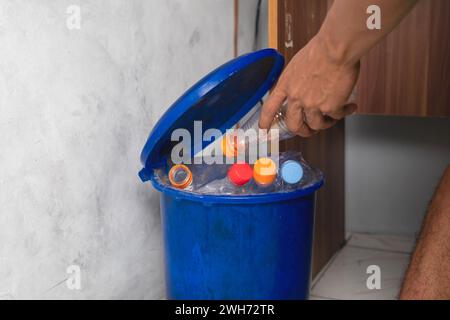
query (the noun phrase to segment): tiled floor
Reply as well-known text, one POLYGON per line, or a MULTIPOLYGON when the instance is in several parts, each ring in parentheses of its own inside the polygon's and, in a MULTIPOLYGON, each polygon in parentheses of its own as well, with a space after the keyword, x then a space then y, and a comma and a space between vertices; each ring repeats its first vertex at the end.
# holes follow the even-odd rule
POLYGON ((311 299, 396 299, 399 292, 405 270, 406 270, 415 241, 413 237, 406 237, 381 235, 357 234, 353 234, 349 236, 347 244, 344 247, 332 260, 328 265, 318 276, 313 283, 311 294, 311 299), (367 272, 369 266, 379 266, 381 289, 369 289, 367 285, 368 278, 373 274, 373 271, 367 272))

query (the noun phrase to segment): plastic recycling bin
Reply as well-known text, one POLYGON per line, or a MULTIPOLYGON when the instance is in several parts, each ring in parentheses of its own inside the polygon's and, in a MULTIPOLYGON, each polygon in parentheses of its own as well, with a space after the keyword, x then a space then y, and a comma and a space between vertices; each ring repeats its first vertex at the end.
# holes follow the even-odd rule
MULTIPOLYGON (((264 49, 232 60, 209 74, 191 88, 171 106, 154 127, 141 154, 141 160, 144 166, 139 175, 143 181, 151 180, 153 185, 160 193, 160 206, 164 243, 167 297, 171 299, 306 299, 309 293, 314 217, 315 192, 323 183, 322 177, 306 188, 283 192, 249 195, 202 195, 175 189, 156 178, 155 169, 164 168, 174 143, 170 140, 171 132, 177 128, 185 128, 193 132, 193 120, 203 121, 203 129, 218 128, 222 132, 231 127, 259 101, 274 84, 281 72, 284 62, 282 57, 276 50, 264 49)), ((192 154, 208 145, 211 141, 192 142, 192 154)))

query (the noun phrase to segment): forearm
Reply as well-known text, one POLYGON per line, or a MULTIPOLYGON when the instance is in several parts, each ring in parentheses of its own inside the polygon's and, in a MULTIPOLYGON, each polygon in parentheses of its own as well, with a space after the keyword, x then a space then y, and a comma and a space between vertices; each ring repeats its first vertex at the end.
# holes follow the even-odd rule
POLYGON ((400 297, 402 299, 450 299, 450 167, 449 165, 435 193, 424 221, 421 233, 408 270, 406 275, 400 297))
POLYGON ((331 55, 331 58, 337 62, 351 65, 357 63, 364 54, 392 30, 411 9, 418 0, 335 0, 316 38, 326 47, 326 51, 331 55), (376 29, 370 30, 367 26, 367 20, 370 14, 366 12, 369 5, 376 5, 380 7, 381 13, 381 29, 376 29))

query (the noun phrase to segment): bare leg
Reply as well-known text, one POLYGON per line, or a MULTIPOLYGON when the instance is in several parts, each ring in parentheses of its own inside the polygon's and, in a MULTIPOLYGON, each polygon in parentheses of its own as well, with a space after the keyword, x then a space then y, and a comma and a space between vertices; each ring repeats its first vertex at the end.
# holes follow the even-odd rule
POLYGON ((432 200, 423 224, 421 232, 406 275, 400 295, 399 299, 450 299, 450 164, 446 170, 432 200))

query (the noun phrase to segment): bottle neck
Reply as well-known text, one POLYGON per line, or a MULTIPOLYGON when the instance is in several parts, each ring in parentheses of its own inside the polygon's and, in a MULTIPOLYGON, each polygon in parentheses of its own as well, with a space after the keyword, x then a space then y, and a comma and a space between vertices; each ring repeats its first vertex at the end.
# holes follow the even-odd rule
MULTIPOLYGON (((294 136, 294 134, 290 132, 286 125, 285 120, 286 116, 287 104, 285 103, 275 115, 274 119, 270 128, 270 130, 278 130, 278 136, 279 140, 283 140, 294 136)), ((245 132, 252 129, 255 133, 259 133, 259 120, 261 112, 261 106, 259 103, 258 109, 246 122, 238 128, 245 132)), ((270 133, 267 138, 270 140, 270 133)))

